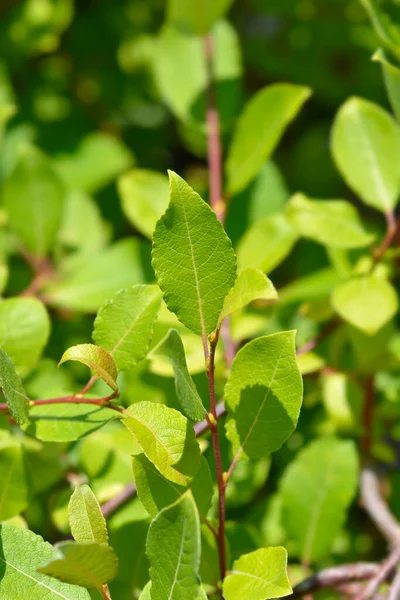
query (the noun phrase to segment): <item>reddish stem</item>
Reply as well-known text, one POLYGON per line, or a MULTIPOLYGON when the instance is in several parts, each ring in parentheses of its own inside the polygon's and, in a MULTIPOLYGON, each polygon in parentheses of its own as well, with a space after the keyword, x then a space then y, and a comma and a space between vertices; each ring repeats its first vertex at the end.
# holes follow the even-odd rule
MULTIPOLYGON (((106 406, 110 408, 119 412, 124 412, 124 409, 121 407, 110 403, 117 395, 115 391, 114 393, 106 397, 100 398, 81 398, 76 395, 61 397, 49 399, 30 400, 30 406, 50 405, 55 404, 66 404, 70 403, 79 404, 88 404, 100 406, 106 406)), ((4 411, 8 412, 9 408, 7 403, 0 403, 0 411, 4 411)))
POLYGON ((395 215, 392 211, 386 212, 387 229, 386 234, 381 244, 373 253, 373 263, 372 268, 382 259, 386 252, 393 242, 398 230, 399 225, 396 221, 395 215))
POLYGON ((366 379, 364 386, 364 401, 362 421, 363 423, 363 433, 361 441, 361 449, 364 459, 368 458, 372 442, 373 415, 374 409, 374 398, 375 394, 374 385, 374 376, 372 375, 366 379))
POLYGON ((224 222, 225 216, 225 204, 222 198, 222 151, 220 137, 220 122, 217 104, 217 96, 213 70, 213 65, 214 47, 212 35, 209 34, 204 37, 204 51, 205 55, 208 80, 207 96, 208 104, 206 116, 208 134, 207 138, 208 148, 209 183, 210 189, 210 203, 221 222, 224 222))

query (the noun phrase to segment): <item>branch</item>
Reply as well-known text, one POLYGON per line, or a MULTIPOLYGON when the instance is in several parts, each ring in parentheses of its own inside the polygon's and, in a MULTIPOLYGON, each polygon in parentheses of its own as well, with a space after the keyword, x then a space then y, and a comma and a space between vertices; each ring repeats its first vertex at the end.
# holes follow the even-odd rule
POLYGON ((377 263, 381 261, 389 247, 391 246, 395 238, 399 228, 400 222, 397 222, 393 211, 386 212, 387 228, 386 234, 381 244, 373 253, 373 262, 371 271, 375 267, 377 263))
POLYGON ((360 497, 362 505, 384 537, 388 540, 392 547, 397 547, 400 543, 400 525, 390 511, 381 494, 379 480, 375 472, 368 468, 364 468, 361 473, 360 484, 360 497))
POLYGON ((388 600, 399 600, 400 596, 400 569, 398 569, 395 577, 391 587, 389 595, 388 600))
POLYGON ((364 396, 362 420, 363 422, 363 431, 361 439, 361 452, 364 459, 368 458, 370 451, 372 440, 373 419, 374 411, 375 389, 374 376, 372 375, 366 378, 364 386, 364 396))
POLYGON ((367 586, 354 600, 368 600, 376 598, 376 593, 381 585, 388 580, 396 566, 400 560, 400 546, 397 546, 392 552, 386 560, 381 563, 378 571, 367 586))
POLYGON ((379 564, 375 563, 353 563, 355 564, 341 565, 325 569, 314 574, 295 586, 291 598, 300 598, 305 595, 326 588, 335 588, 341 585, 357 581, 369 580, 376 576, 380 568, 379 564))
MULTIPOLYGON (((115 410, 119 412, 124 412, 124 409, 120 406, 111 403, 112 400, 117 397, 117 393, 113 392, 112 394, 106 397, 98 398, 88 398, 82 397, 78 394, 56 398, 46 399, 30 400, 28 405, 33 406, 60 404, 87 404, 101 406, 106 406, 111 409, 115 410)), ((7 403, 0 403, 0 412, 9 412, 9 407, 7 403)))

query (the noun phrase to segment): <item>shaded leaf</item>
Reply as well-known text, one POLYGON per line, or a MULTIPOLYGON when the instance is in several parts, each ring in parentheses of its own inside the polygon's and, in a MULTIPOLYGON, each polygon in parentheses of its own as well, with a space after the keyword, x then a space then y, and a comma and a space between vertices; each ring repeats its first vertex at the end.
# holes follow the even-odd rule
POLYGON ((193 428, 188 420, 179 412, 164 405, 145 401, 131 405, 125 412, 126 416, 123 421, 127 428, 131 431, 147 457, 167 479, 181 485, 187 485, 197 473, 200 461, 200 452, 193 428))
POLYGON ((109 352, 119 370, 127 370, 133 367, 139 361, 146 356, 153 334, 153 327, 159 311, 161 302, 161 292, 157 286, 136 285, 119 291, 102 306, 99 310, 94 323, 93 338, 94 342, 109 352))
POLYGON ((265 600, 269 598, 278 598, 290 595, 292 590, 287 574, 287 551, 282 547, 272 547, 270 548, 262 548, 244 555, 234 562, 232 570, 225 578, 223 584, 223 595, 226 600, 265 600))
POLYGON ((13 419, 20 425, 28 423, 29 411, 29 400, 27 397, 21 380, 17 374, 14 366, 11 360, 4 350, 0 348, 0 385, 2 389, 4 397, 6 401, 13 419))
MULTIPOLYGON (((142 453, 132 457, 134 478, 139 498, 149 514, 154 517, 164 508, 172 504, 182 496, 187 490, 187 486, 181 486, 166 479, 142 453)), ((202 455, 199 469, 191 483, 190 488, 200 513, 205 516, 210 508, 212 498, 214 489, 209 466, 207 461, 202 455)))
POLYGON ((255 300, 265 300, 274 301, 278 299, 278 294, 272 282, 265 275, 261 270, 253 268, 245 268, 238 276, 233 287, 228 293, 225 299, 223 307, 219 319, 219 325, 228 316, 242 309, 255 300))
POLYGON ((103 379, 114 391, 118 391, 118 386, 116 382, 118 371, 115 363, 111 354, 102 348, 93 344, 81 344, 71 347, 65 351, 58 365, 60 365, 69 360, 76 361, 88 366, 91 370, 95 372, 97 376, 103 379))
POLYGON ((196 421, 200 421, 204 419, 207 413, 192 378, 189 373, 187 366, 184 347, 178 332, 174 329, 170 329, 168 333, 151 352, 150 358, 154 357, 166 358, 173 366, 175 377, 175 385, 176 393, 185 415, 190 419, 196 421))
POLYGON ((28 474, 22 445, 17 443, 12 445, 0 448, 0 479, 1 483, 0 502, 0 520, 4 521, 20 513, 27 508, 30 499, 28 474))
POLYGON ((337 248, 354 248, 366 246, 372 243, 376 236, 367 232, 364 228, 356 209, 349 203, 343 200, 311 200, 303 194, 295 194, 289 203, 286 214, 291 224, 300 235, 325 245, 337 248))
POLYGON ((365 203, 383 212, 390 212, 396 205, 400 189, 400 166, 396 158, 400 152, 400 127, 389 114, 377 105, 361 98, 353 97, 343 104, 338 113, 335 120, 332 133, 332 153, 337 166, 347 183, 360 197, 365 203))
POLYGON ((279 449, 296 427, 302 401, 302 380, 297 365, 295 351, 295 332, 289 331, 258 338, 245 345, 236 355, 225 388, 224 398, 228 410, 227 435, 234 447, 234 452, 245 453, 252 458, 259 458, 279 449))
POLYGON ((149 529, 146 545, 146 553, 150 561, 151 595, 152 600, 193 600, 199 592, 200 586, 200 579, 198 574, 201 550, 200 537, 200 525, 196 507, 192 495, 188 492, 172 506, 163 509, 152 522, 149 529))
POLYGON ((61 600, 91 600, 86 589, 60 582, 36 571, 37 566, 55 557, 56 553, 53 547, 31 531, 25 530, 6 524, 0 524, 0 563, 2 567, 3 574, 0 580, 0 595, 3 600, 13 600, 25 598, 29 589, 29 600, 61 600))
POLYGON ((102 585, 115 578, 117 571, 117 559, 113 550, 110 546, 96 543, 79 543, 68 541, 57 544, 55 547, 56 554, 44 565, 37 569, 38 573, 42 573, 60 580, 64 582, 88 588, 92 588, 101 589, 102 585))
POLYGON ((164 293, 164 299, 169 309, 176 314, 180 321, 195 333, 204 336, 215 329, 225 296, 234 283, 236 276, 236 258, 231 244, 214 212, 190 187, 184 180, 174 173, 170 171, 170 203, 166 213, 158 222, 154 233, 153 252, 153 267, 160 287, 164 293))
POLYGON ((398 300, 396 292, 391 283, 373 275, 352 279, 336 287, 332 295, 332 304, 335 310, 342 318, 369 335, 373 335, 378 331, 396 314, 398 307, 398 300))
POLYGON ((100 544, 108 544, 108 534, 106 522, 96 497, 88 485, 82 485, 76 488, 70 499, 68 506, 68 517, 72 535, 76 542, 85 543, 94 542, 100 544))
POLYGON ((310 88, 283 83, 278 83, 266 87, 257 92, 246 105, 236 127, 230 147, 226 164, 226 168, 228 183, 228 189, 231 194, 239 192, 256 176, 262 165, 272 154, 288 124, 293 120, 304 103, 310 96, 311 92, 310 88))
POLYGON ((59 404, 36 406, 32 407, 29 414, 30 422, 29 426, 25 428, 27 433, 43 441, 64 442, 74 441, 100 428, 113 419, 120 418, 120 413, 107 407, 102 407, 81 403, 68 403, 66 404, 59 404))
POLYGON ((356 450, 353 442, 329 438, 324 438, 314 441, 302 450, 286 469, 280 484, 282 503, 282 523, 292 539, 296 541, 299 557, 306 563, 322 559, 330 555, 333 541, 343 525, 348 508, 356 493, 358 478, 358 459, 356 450))
MULTIPOLYGON (((388 60, 383 50, 380 49, 374 54, 373 59, 381 64, 386 90, 394 113, 398 121, 400 120, 400 69, 388 60)), ((400 50, 400 35, 399 37, 399 52, 400 50)))
POLYGON ((178 0, 168 0, 167 9, 167 17, 168 21, 186 33, 202 36, 208 32, 216 21, 222 18, 229 9, 234 0, 192 0, 185 2, 178 0))

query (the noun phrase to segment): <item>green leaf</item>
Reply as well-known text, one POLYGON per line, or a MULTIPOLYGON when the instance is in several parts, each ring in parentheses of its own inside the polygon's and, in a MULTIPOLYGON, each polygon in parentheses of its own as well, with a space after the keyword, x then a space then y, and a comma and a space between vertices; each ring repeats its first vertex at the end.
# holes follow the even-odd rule
POLYGON ((296 362, 295 345, 295 331, 289 331, 258 338, 245 345, 236 355, 225 388, 224 398, 228 412, 227 435, 239 455, 243 452, 252 458, 259 458, 279 449, 296 427, 302 401, 302 379, 296 362))
MULTIPOLYGON (((172 504, 182 496, 188 490, 187 486, 181 486, 170 481, 161 475, 161 474, 147 458, 143 453, 132 457, 134 478, 139 498, 145 508, 150 515, 154 517, 164 508, 172 504)), ((191 483, 190 488, 200 513, 205 516, 209 511, 213 494, 213 483, 207 460, 202 455, 199 469, 191 483)))
POLYGON ((68 506, 68 517, 72 535, 76 542, 83 543, 94 542, 100 544, 108 544, 108 534, 106 522, 96 497, 88 485, 82 485, 76 488, 70 499, 68 506))
POLYGON ((38 573, 42 573, 60 580, 64 582, 88 588, 92 588, 101 589, 102 585, 115 578, 117 571, 117 558, 113 550, 110 546, 92 542, 83 544, 69 541, 59 543, 55 546, 56 554, 44 565, 37 569, 38 573))
POLYGON ((299 555, 304 563, 316 561, 330 556, 333 542, 344 522, 347 510, 356 493, 358 478, 358 458, 354 442, 328 438, 323 438, 313 442, 300 452, 287 468, 281 481, 282 511, 282 523, 289 535, 296 543, 299 555))
MULTIPOLYGON (((374 55, 372 59, 373 60, 381 63, 384 81, 389 100, 394 113, 398 121, 400 120, 400 69, 388 60, 383 50, 379 49, 374 55)), ((400 49, 400 38, 399 40, 399 51, 400 49)))
POLYGON ((0 385, 11 414, 16 423, 21 425, 27 423, 29 419, 29 400, 27 397, 21 380, 17 374, 14 366, 11 360, 4 350, 0 348, 0 385))
POLYGON ((228 183, 228 189, 231 194, 239 192, 255 177, 265 161, 270 157, 288 125, 295 117, 305 102, 310 96, 311 90, 306 87, 283 83, 278 83, 266 87, 257 92, 246 105, 236 127, 226 163, 226 168, 228 183))
POLYGON ((278 299, 277 291, 272 283, 261 270, 254 268, 245 268, 238 276, 233 287, 228 293, 225 299, 223 307, 219 319, 219 325, 228 316, 243 309, 247 305, 256 300, 263 300, 274 301, 278 299))
POLYGON ((187 366, 184 347, 178 332, 174 329, 170 329, 167 334, 151 352, 150 358, 154 357, 165 358, 172 364, 175 376, 175 387, 177 396, 185 415, 190 419, 196 421, 200 421, 204 419, 207 413, 192 378, 189 373, 187 366))
POLYGON ((49 316, 42 302, 35 298, 6 298, 0 304, 0 346, 10 357, 15 366, 17 373, 23 375, 30 371, 37 363, 50 335, 50 321, 49 316))
POLYGON ((364 228, 357 211, 350 203, 342 200, 312 200, 299 193, 293 196, 288 205, 286 214, 291 224, 300 235, 331 247, 338 248, 356 248, 366 246, 372 243, 376 236, 367 232, 364 228))
POLYGON ((144 589, 143 589, 139 598, 139 600, 152 600, 151 595, 151 581, 149 581, 146 585, 144 589))
MULTIPOLYGON (((199 129, 205 142, 205 110, 207 103, 207 89, 208 81, 203 39, 184 34, 174 27, 167 24, 161 30, 156 42, 153 60, 154 76, 162 98, 173 112, 175 116, 186 124, 194 126, 197 134, 199 129)), ((235 116, 241 100, 239 79, 242 71, 240 45, 237 33, 227 21, 218 21, 213 29, 214 56, 213 73, 217 89, 217 104, 222 128, 225 123, 230 124, 235 116)))
POLYGON ((62 224, 58 234, 58 238, 61 244, 66 247, 81 252, 94 252, 102 249, 110 239, 110 228, 108 224, 103 221, 98 205, 92 198, 83 192, 79 191, 70 191, 65 198, 65 204, 62 224))
POLYGON ((168 205, 169 197, 169 189, 168 178, 163 174, 153 171, 142 169, 134 169, 122 175, 118 181, 118 189, 121 200, 122 208, 127 218, 137 230, 150 239, 152 238, 154 229, 157 221, 165 211, 168 205))
POLYGON ((123 421, 127 428, 131 431, 147 457, 165 478, 173 482, 185 486, 191 481, 198 471, 200 462, 200 450, 191 423, 179 412, 162 404, 144 401, 131 405, 125 412, 126 416, 123 421))
POLYGON ((320 270, 317 270, 308 275, 299 278, 290 283, 279 290, 279 298, 281 303, 296 303, 302 301, 310 301, 323 299, 331 293, 336 285, 342 281, 342 277, 333 268, 325 268, 320 270))
POLYGON ((332 296, 332 304, 334 309, 343 319, 369 335, 373 335, 385 325, 396 313, 398 309, 398 299, 396 291, 390 282, 373 275, 352 279, 336 287, 332 296))
POLYGON ((270 548, 262 548, 244 555, 234 562, 232 571, 225 578, 223 584, 223 595, 226 600, 265 600, 271 598, 278 598, 290 595, 292 590, 287 574, 287 551, 282 547, 272 547, 270 548))
POLYGON ((146 246, 136 238, 127 238, 119 241, 100 251, 73 257, 73 260, 66 261, 59 267, 57 280, 48 283, 44 289, 44 295, 47 303, 53 306, 75 311, 82 311, 95 313, 104 302, 120 289, 138 283, 145 283, 147 279, 147 272, 146 255, 149 251, 146 246))
POLYGON ((62 219, 64 192, 63 186, 47 157, 37 150, 31 147, 27 147, 14 170, 4 183, 3 200, 9 216, 10 226, 26 249, 37 257, 43 258, 53 248, 62 219))
POLYGON ((172 506, 162 510, 152 522, 149 529, 146 545, 146 553, 150 561, 151 595, 152 600, 193 600, 199 592, 200 586, 200 581, 198 573, 199 568, 201 548, 200 539, 200 524, 196 506, 191 493, 188 492, 172 506))
POLYGON ((331 372, 327 372, 321 374, 321 378, 322 398, 325 409, 330 419, 339 431, 347 431, 354 432, 358 430, 361 419, 361 409, 363 404, 363 400, 360 388, 351 379, 346 373, 331 372))
POLYGON ((3 600, 15 600, 25 598, 29 589, 29 600, 61 600, 91 600, 87 590, 57 581, 42 574, 37 573, 36 569, 39 564, 51 559, 57 554, 52 546, 30 531, 22 529, 6 524, 0 524, 0 563, 2 567, 2 577, 0 581, 0 595, 3 600))
POLYGON ((183 2, 180 0, 168 0, 167 11, 167 18, 169 22, 186 33, 202 36, 206 34, 211 28, 215 22, 223 17, 229 9, 234 0, 190 0, 183 2))
POLYGON ((164 293, 164 299, 169 309, 174 312, 182 323, 197 334, 205 336, 215 329, 225 296, 234 283, 236 276, 236 258, 231 244, 214 212, 190 187, 186 182, 173 172, 169 172, 170 176, 170 203, 166 213, 158 222, 154 233, 153 252, 153 267, 160 287, 164 293))
POLYGON ((289 254, 298 238, 298 235, 289 222, 285 215, 277 213, 258 221, 251 226, 240 240, 237 251, 238 263, 239 270, 251 267, 269 273, 283 261, 289 254))
POLYGON ((146 356, 153 334, 154 324, 160 308, 161 300, 161 293, 157 286, 136 285, 119 291, 102 306, 99 310, 94 323, 93 339, 96 344, 108 351, 113 358, 118 369, 123 370, 131 369, 138 362, 146 356))
POLYGON ((114 391, 118 391, 118 386, 116 382, 118 371, 113 358, 110 353, 100 347, 93 344, 81 344, 71 347, 65 351, 58 365, 60 365, 69 360, 76 361, 88 366, 91 370, 95 372, 97 376, 103 379, 114 391))
POLYGON ((86 435, 97 430, 115 418, 120 418, 120 413, 109 408, 86 404, 79 404, 59 404, 36 406, 32 407, 29 414, 30 422, 29 426, 25 428, 27 433, 43 441, 52 442, 68 442, 77 440, 86 435))
POLYGON ((360 197, 365 203, 385 213, 390 212, 396 205, 400 189, 400 165, 396 158, 400 152, 400 127, 387 112, 375 104, 360 98, 352 97, 340 109, 335 120, 332 133, 332 153, 337 166, 347 183, 360 197))
POLYGON ((1 483, 0 504, 0 520, 4 521, 11 518, 25 510, 28 506, 30 497, 28 475, 23 449, 20 443, 6 447, 0 447, 0 479, 1 483))
POLYGON ((99 132, 88 134, 73 153, 60 155, 54 161, 56 169, 68 188, 74 190, 81 190, 90 193, 96 192, 111 182, 122 172, 132 165, 133 159, 132 154, 122 142, 113 136, 99 132))

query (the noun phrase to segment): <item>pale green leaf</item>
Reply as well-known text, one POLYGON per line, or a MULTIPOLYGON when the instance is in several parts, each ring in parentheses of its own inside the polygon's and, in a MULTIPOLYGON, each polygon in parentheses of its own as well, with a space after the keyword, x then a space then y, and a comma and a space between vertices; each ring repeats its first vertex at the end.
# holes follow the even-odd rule
POLYGON ((222 18, 229 9, 234 0, 168 0, 167 9, 167 18, 169 22, 186 33, 202 36, 206 34, 217 20, 222 18))
POLYGON ((64 404, 58 404, 33 406, 30 411, 29 416, 30 422, 29 426, 25 428, 27 433, 43 441, 54 442, 67 442, 74 441, 100 428, 113 419, 120 418, 120 413, 107 407, 103 407, 81 403, 68 403, 64 404))
MULTIPOLYGON (((207 97, 207 72, 203 39, 187 35, 168 24, 162 28, 158 37, 154 55, 153 66, 155 79, 161 95, 165 102, 178 118, 185 123, 197 126, 200 130, 202 141, 205 137, 205 130, 204 126, 207 97)), ((222 127, 225 122, 229 123, 235 116, 241 98, 239 80, 242 70, 239 39, 237 34, 231 25, 225 21, 218 21, 213 29, 214 57, 213 72, 217 89, 217 101, 222 127)))
POLYGON ((144 401, 131 405, 125 412, 126 416, 123 421, 127 428, 131 431, 147 457, 151 461, 164 477, 175 483, 182 485, 187 485, 197 473, 200 463, 200 450, 191 423, 179 412, 162 404, 144 401))
POLYGON ((332 304, 335 310, 343 319, 369 335, 373 335, 385 325, 396 313, 398 309, 398 299, 396 291, 390 282, 386 280, 372 275, 352 279, 336 287, 332 295, 332 304))
POLYGON ((58 239, 62 245, 70 249, 81 252, 90 252, 97 251, 103 248, 109 240, 111 231, 109 225, 103 221, 98 205, 92 198, 83 192, 74 190, 68 193, 65 199, 65 203, 62 224, 58 234, 58 239))
POLYGON ((144 589, 143 589, 139 598, 139 600, 152 600, 151 595, 151 581, 149 581, 146 585, 144 589))
POLYGON ((282 513, 282 523, 289 535, 296 543, 298 555, 305 564, 330 556, 333 541, 341 529, 346 517, 347 510, 356 493, 358 478, 358 458, 354 442, 328 438, 323 438, 313 442, 300 452, 287 468, 281 481, 282 513))
POLYGON ((168 179, 166 175, 153 171, 142 169, 135 169, 122 175, 118 181, 118 189, 121 200, 122 208, 127 218, 137 230, 150 239, 152 238, 154 229, 157 221, 165 211, 168 205, 169 197, 169 188, 168 179))
POLYGON ((191 493, 187 493, 170 507, 164 508, 155 518, 150 525, 146 545, 146 553, 150 561, 151 595, 152 600, 193 600, 199 592, 200 586, 200 579, 198 574, 201 550, 200 537, 200 524, 196 506, 191 493))
POLYGON ((0 479, 1 483, 0 496, 0 520, 3 521, 12 517, 20 513, 27 508, 29 501, 30 494, 29 490, 30 486, 23 448, 20 444, 0 448, 0 479))
POLYGON ((233 287, 228 293, 225 299, 223 307, 219 319, 219 325, 228 316, 242 309, 255 300, 263 300, 274 301, 278 299, 278 295, 272 282, 265 275, 261 270, 254 268, 247 268, 240 272, 233 287))
POLYGON ((397 157, 400 153, 400 127, 388 113, 377 105, 361 98, 353 97, 346 102, 340 109, 335 119, 332 135, 332 153, 337 166, 347 183, 360 197, 365 203, 385 213, 390 212, 396 205, 400 189, 400 167, 397 157))
POLYGON ((58 365, 60 365, 69 360, 76 361, 88 366, 91 370, 95 372, 97 376, 103 379, 114 391, 118 391, 118 386, 116 382, 118 371, 113 358, 110 353, 100 347, 93 344, 81 344, 68 348, 64 353, 58 365))
POLYGON ((60 580, 67 583, 78 585, 83 587, 101 589, 102 585, 114 579, 117 573, 117 568, 118 562, 113 549, 109 546, 96 543, 78 543, 70 541, 58 543, 55 547, 56 554, 42 566, 37 569, 38 573, 42 573, 60 580))
POLYGON ((147 278, 147 264, 143 259, 143 255, 149 254, 149 249, 139 239, 128 238, 119 241, 93 254, 89 253, 82 254, 66 261, 59 267, 57 280, 48 282, 44 289, 44 295, 47 303, 54 306, 74 311, 96 312, 102 304, 120 289, 138 283, 145 283, 147 278))
POLYGON ((70 499, 68 506, 68 517, 72 535, 76 542, 82 543, 95 542, 99 544, 108 544, 108 534, 106 522, 96 497, 88 485, 82 485, 76 488, 70 499))
POLYGON ((336 248, 355 248, 369 245, 374 241, 375 236, 367 232, 363 226, 356 209, 348 202, 341 200, 331 200, 327 201, 310 199, 303 194, 298 193, 293 196, 289 203, 286 214, 291 224, 300 235, 322 244, 336 248))
POLYGON ((29 531, 6 524, 0 524, 0 563, 2 571, 2 576, 0 580, 0 596, 2 600, 25 600, 29 589, 29 600, 63 600, 90 600, 89 594, 86 589, 60 582, 36 571, 38 566, 56 555, 54 548, 40 537, 29 531))
POLYGON ((269 273, 283 261, 289 254, 298 238, 298 235, 291 225, 284 214, 277 213, 254 223, 247 231, 241 239, 237 248, 238 266, 239 270, 251 267, 269 273))
POLYGON ((321 380, 322 398, 325 409, 330 419, 339 431, 349 431, 353 432, 359 428, 358 424, 361 422, 361 410, 363 400, 360 388, 350 378, 346 373, 332 372, 327 371, 321 374, 321 380))
MULTIPOLYGON (((134 478, 138 495, 143 505, 149 514, 154 517, 164 508, 172 504, 182 496, 187 490, 187 486, 182 486, 172 482, 165 478, 161 474, 147 458, 143 453, 132 457, 134 478)), ((191 490, 195 501, 198 507, 200 514, 206 516, 210 507, 213 494, 213 483, 207 460, 202 455, 199 469, 196 474, 190 485, 191 490)))
POLYGON ((15 169, 4 183, 3 200, 9 216, 10 226, 26 249, 37 257, 43 258, 53 248, 62 219, 64 192, 63 186, 48 158, 36 149, 30 147, 25 149, 15 169))
POLYGON ((21 380, 17 374, 14 366, 11 360, 4 350, 0 348, 0 384, 5 399, 9 408, 12 418, 20 425, 28 423, 29 413, 29 400, 27 397, 21 380))
POLYGON ((282 547, 272 547, 270 548, 262 548, 244 555, 234 562, 233 567, 224 580, 223 585, 223 595, 226 600, 265 600, 271 598, 278 598, 290 595, 292 590, 287 574, 287 551, 282 547))
MULTIPOLYGON (((373 59, 381 64, 386 90, 394 113, 398 121, 400 120, 400 69, 388 60, 383 50, 381 48, 374 54, 373 59)), ((400 50, 400 38, 399 40, 399 52, 400 50)))
POLYGON ((342 280, 341 276, 333 268, 323 268, 303 277, 300 277, 279 290, 279 298, 281 303, 296 303, 302 301, 311 301, 323 299, 330 295, 333 290, 342 280))
POLYGON ((226 167, 228 182, 228 189, 231 194, 239 192, 255 177, 265 161, 270 157, 288 125, 295 117, 312 92, 306 87, 283 83, 278 83, 266 87, 257 92, 246 105, 236 127, 227 160, 226 167))
POLYGON ((55 167, 68 188, 74 190, 81 190, 91 193, 99 190, 112 181, 122 172, 132 165, 133 159, 131 152, 120 140, 110 135, 100 132, 96 132, 88 135, 84 138, 77 149, 72 153, 57 156, 54 161, 55 167))
POLYGON ((175 329, 170 329, 167 334, 151 352, 150 358, 155 357, 167 359, 173 366, 175 378, 175 387, 178 399, 185 415, 190 419, 196 421, 200 421, 204 419, 207 413, 196 387, 188 370, 183 343, 179 334, 175 329))
POLYGON ((243 452, 252 458, 259 458, 279 449, 296 427, 302 401, 302 379, 297 365, 295 351, 295 332, 289 331, 258 338, 245 345, 236 355, 225 388, 224 398, 228 412, 227 435, 239 456, 243 452))
POLYGON ((47 342, 50 334, 50 319, 45 307, 42 302, 35 298, 6 298, 0 304, 0 348, 7 352, 15 366, 17 373, 24 375, 36 365, 47 342))
POLYGON ((119 291, 102 306, 99 310, 94 323, 93 338, 94 342, 109 352, 119 370, 127 370, 131 368, 146 355, 152 338, 154 324, 160 308, 161 300, 161 293, 157 286, 136 285, 119 291))
POLYGON ((157 223, 154 235, 153 250, 153 265, 159 285, 163 292, 165 301, 169 309, 174 312, 182 323, 197 334, 205 336, 215 329, 225 296, 234 283, 236 276, 236 259, 231 243, 215 213, 190 187, 184 180, 174 173, 170 171, 170 203, 166 213, 157 223))

